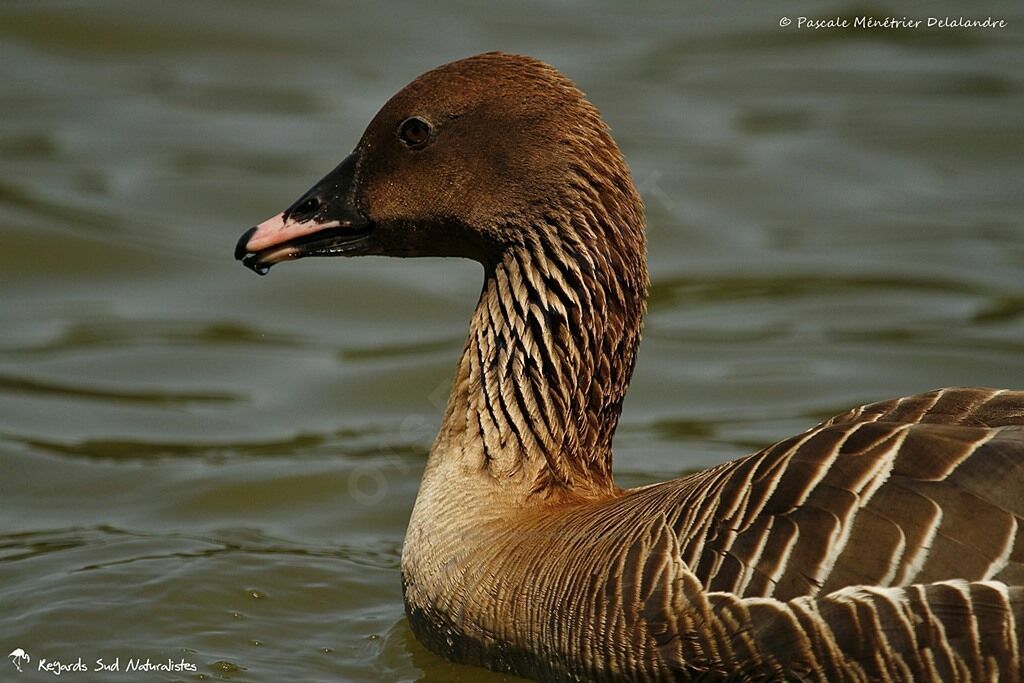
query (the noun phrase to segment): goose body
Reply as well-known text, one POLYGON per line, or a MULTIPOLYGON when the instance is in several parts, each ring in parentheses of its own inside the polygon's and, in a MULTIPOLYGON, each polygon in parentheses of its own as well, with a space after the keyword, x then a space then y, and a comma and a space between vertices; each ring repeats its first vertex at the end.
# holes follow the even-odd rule
POLYGON ((242 235, 235 255, 259 273, 280 261, 315 255, 463 256, 481 261, 486 277, 438 436, 431 450, 402 551, 403 592, 410 625, 424 645, 450 659, 543 680, 1019 681, 1024 675, 1024 391, 949 389, 858 407, 755 454, 677 480, 623 491, 611 476, 612 439, 636 356, 648 288, 642 206, 621 155, 598 113, 563 75, 533 58, 489 53, 440 67, 418 78, 383 106, 351 156, 287 210, 242 235))

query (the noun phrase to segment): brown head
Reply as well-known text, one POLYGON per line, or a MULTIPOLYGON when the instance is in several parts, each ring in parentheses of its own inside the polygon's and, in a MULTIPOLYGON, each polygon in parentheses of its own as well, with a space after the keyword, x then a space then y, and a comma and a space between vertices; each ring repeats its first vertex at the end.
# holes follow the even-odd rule
POLYGON ((588 203, 630 238, 626 248, 643 253, 642 206, 632 186, 627 166, 600 115, 573 84, 555 69, 533 58, 499 53, 486 53, 447 64, 425 73, 392 97, 372 120, 352 154, 285 211, 247 232, 238 243, 237 255, 248 266, 261 273, 277 262, 310 256, 357 255, 421 256, 465 256, 489 264, 509 245, 521 244, 535 230, 550 230, 552 216, 588 203))
POLYGON ((285 211, 243 234, 236 250, 237 259, 262 275, 275 263, 310 256, 460 256, 480 260, 488 274, 449 405, 453 431, 483 445, 482 466, 501 479, 523 474, 535 490, 611 491, 611 441, 632 369, 647 292, 643 207, 621 154, 600 115, 573 84, 553 68, 530 57, 488 53, 447 64, 422 75, 394 96, 373 119, 352 154, 285 211))

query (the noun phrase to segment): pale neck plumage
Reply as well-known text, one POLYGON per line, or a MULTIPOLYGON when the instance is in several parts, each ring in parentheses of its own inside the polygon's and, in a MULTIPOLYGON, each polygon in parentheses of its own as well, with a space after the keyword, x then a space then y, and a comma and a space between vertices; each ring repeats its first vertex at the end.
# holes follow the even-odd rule
POLYGON ((468 340, 458 368, 437 447, 449 457, 460 457, 464 465, 475 466, 506 486, 521 487, 527 495, 558 496, 565 494, 587 497, 607 495, 615 490, 611 474, 611 443, 634 364, 647 292, 647 278, 642 227, 609 228, 591 212, 576 225, 564 225, 554 218, 518 245, 507 248, 488 271, 485 285, 472 319, 468 340))

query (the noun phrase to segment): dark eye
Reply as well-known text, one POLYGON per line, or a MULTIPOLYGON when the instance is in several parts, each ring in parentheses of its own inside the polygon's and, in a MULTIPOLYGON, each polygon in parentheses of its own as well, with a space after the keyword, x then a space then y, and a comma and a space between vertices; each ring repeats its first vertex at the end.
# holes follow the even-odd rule
POLYGON ((418 149, 426 145, 430 138, 431 126, 425 121, 417 117, 412 117, 405 120, 399 127, 399 137, 407 146, 413 149, 418 149))

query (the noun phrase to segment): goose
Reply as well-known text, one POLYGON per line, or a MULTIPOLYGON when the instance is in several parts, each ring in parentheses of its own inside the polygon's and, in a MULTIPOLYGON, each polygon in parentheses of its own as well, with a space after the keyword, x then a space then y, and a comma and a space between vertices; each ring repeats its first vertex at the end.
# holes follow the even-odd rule
POLYGON ((612 474, 612 441, 637 354, 648 289, 644 210, 625 161, 601 116, 569 79, 536 58, 488 52, 440 66, 418 77, 384 104, 348 157, 284 211, 242 234, 235 258, 262 275, 277 263, 315 256, 449 256, 476 259, 486 275, 436 439, 430 451, 402 549, 401 572, 405 611, 413 633, 426 647, 451 660, 544 681, 615 680, 1020 681, 1024 635, 1024 391, 953 387, 857 407, 756 453, 676 480, 630 489, 616 487, 612 474))

